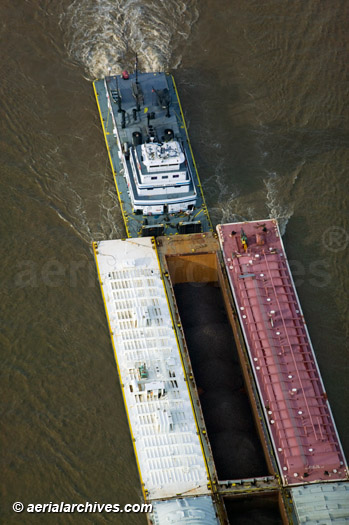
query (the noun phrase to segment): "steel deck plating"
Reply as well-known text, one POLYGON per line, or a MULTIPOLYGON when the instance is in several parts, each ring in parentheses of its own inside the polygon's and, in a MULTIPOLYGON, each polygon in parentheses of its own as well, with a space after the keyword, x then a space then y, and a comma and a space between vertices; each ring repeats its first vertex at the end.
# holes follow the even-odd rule
POLYGON ((217 227, 226 267, 248 349, 251 364, 261 397, 265 415, 274 446, 284 484, 293 485, 319 481, 346 480, 348 476, 343 452, 332 415, 286 257, 276 220, 243 223, 225 224, 217 227))

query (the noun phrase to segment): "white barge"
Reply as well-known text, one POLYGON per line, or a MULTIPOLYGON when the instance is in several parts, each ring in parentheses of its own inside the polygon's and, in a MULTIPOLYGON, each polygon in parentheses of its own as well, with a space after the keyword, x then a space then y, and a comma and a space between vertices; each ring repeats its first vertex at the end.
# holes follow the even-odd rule
POLYGON ((175 333, 152 239, 100 241, 95 251, 98 268, 119 374, 144 492, 147 500, 170 498, 175 496, 208 494, 208 473, 198 433, 191 401, 175 333))

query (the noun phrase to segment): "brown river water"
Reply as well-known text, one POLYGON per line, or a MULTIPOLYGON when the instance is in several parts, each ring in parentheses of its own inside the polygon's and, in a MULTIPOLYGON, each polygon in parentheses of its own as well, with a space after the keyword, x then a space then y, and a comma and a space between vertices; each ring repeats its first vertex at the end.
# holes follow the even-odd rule
POLYGON ((1 348, 2 352, 1 523, 96 523, 145 524, 142 514, 115 515, 103 514, 15 514, 12 509, 13 502, 33 503, 64 502, 138 503, 142 496, 91 249, 91 241, 123 237, 124 231, 90 80, 132 65, 136 51, 142 70, 167 69, 175 75, 207 201, 214 223, 278 216, 303 309, 346 455, 349 456, 348 331, 348 257, 349 243, 347 170, 349 165, 348 82, 348 1, 284 0, 220 0, 163 2, 156 0, 3 0, 0 5, 1 61, 0 107, 1 189, 0 227, 2 250, 1 348))

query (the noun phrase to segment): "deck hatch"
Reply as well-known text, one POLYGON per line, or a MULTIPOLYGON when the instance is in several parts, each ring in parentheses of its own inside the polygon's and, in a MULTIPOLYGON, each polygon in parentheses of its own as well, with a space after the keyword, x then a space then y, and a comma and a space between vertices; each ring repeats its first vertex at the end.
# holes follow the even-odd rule
POLYGON ((163 235, 164 231, 164 227, 163 223, 158 225, 150 226, 142 226, 141 231, 141 236, 144 237, 155 237, 163 235))
POLYGON ((316 525, 320 523, 324 525, 330 524, 341 525, 349 524, 349 483, 322 483, 318 484, 292 488, 291 493, 299 525, 316 525))
POLYGON ((179 223, 178 230, 179 234, 186 234, 201 233, 202 231, 202 225, 200 221, 194 221, 190 222, 183 222, 179 223))

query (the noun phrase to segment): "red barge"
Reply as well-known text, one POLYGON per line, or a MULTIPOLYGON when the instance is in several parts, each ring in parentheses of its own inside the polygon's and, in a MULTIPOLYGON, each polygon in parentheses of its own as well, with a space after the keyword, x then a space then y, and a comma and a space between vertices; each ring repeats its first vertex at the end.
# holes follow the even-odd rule
POLYGON ((244 336, 249 357, 282 479, 284 485, 297 485, 307 483, 346 480, 348 476, 344 455, 319 370, 288 263, 276 219, 219 225, 217 229, 227 272, 244 336))

